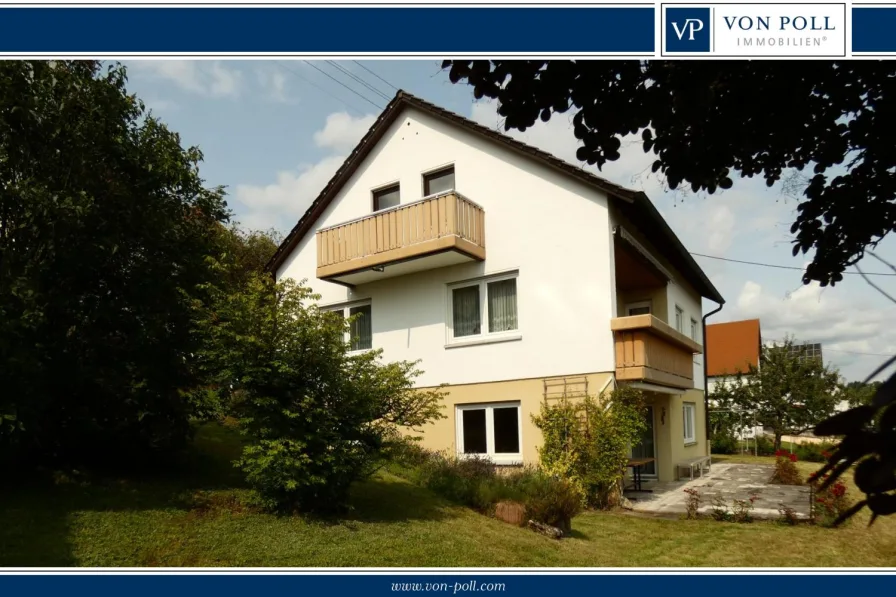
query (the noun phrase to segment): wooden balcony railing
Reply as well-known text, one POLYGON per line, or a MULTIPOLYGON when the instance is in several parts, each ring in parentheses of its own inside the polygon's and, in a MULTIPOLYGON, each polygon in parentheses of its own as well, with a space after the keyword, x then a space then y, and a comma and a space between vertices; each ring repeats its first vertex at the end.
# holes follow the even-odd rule
POLYGON ((485 214, 483 208, 454 191, 374 213, 364 217, 317 231, 317 278, 328 279, 448 251, 455 251, 475 260, 485 260, 485 214))
POLYGON ((616 318, 611 321, 611 328, 614 333, 616 358, 616 378, 622 381, 640 381, 683 389, 690 389, 694 387, 693 372, 693 355, 702 353, 702 346, 651 314, 616 318))

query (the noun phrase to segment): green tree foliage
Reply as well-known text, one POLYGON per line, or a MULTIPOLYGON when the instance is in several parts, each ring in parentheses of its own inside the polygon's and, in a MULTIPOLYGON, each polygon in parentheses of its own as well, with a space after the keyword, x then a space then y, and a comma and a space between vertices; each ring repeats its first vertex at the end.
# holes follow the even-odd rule
POLYGON ((712 396, 719 408, 732 408, 748 413, 751 420, 764 427, 771 428, 774 434, 774 449, 780 449, 782 435, 796 435, 812 429, 821 421, 831 416, 842 397, 839 384, 839 374, 829 369, 820 359, 802 358, 792 351, 793 342, 788 338, 783 344, 772 346, 762 346, 759 369, 751 365, 748 371, 740 374, 712 396))
POLYGON ((497 98, 505 128, 523 131, 554 114, 572 111, 573 134, 581 143, 577 158, 600 167, 619 158, 622 136, 641 133, 644 151, 657 155, 652 170, 663 173, 671 189, 686 184, 695 192, 731 188, 735 172, 744 177, 762 176, 771 187, 788 169, 811 170, 792 230, 796 234, 792 253, 815 251, 803 281, 818 280, 823 285, 839 282, 846 267, 860 260, 867 245, 874 245, 896 226, 896 151, 889 137, 895 117, 896 65, 889 61, 768 63, 761 61, 645 61, 447 60, 451 82, 468 81, 477 97, 497 98), (846 165, 847 173, 830 172, 833 166, 846 165))
POLYGON ((116 65, 102 67, 98 62, 0 61, 0 379, 0 454, 9 461, 78 464, 125 460, 182 445, 188 434, 188 407, 179 390, 193 382, 188 356, 199 348, 191 332, 191 299, 197 286, 211 279, 206 257, 216 252, 212 230, 228 217, 221 191, 206 189, 197 171, 202 155, 197 148, 184 149, 177 134, 146 112, 142 103, 125 90, 125 69, 116 65))
POLYGON ((532 420, 543 433, 543 443, 539 450, 541 466, 549 473, 568 479, 578 488, 587 504, 597 507, 615 506, 620 495, 621 482, 625 472, 631 446, 637 444, 646 428, 644 394, 628 386, 619 386, 604 400, 599 401, 590 396, 571 399, 563 399, 551 404, 543 402, 539 415, 533 415, 532 420))
POLYGON ((200 354, 205 374, 230 411, 238 417, 247 441, 239 466, 270 507, 290 511, 322 511, 336 509, 344 505, 350 485, 372 472, 391 443, 441 416, 442 390, 415 390, 414 379, 420 373, 413 362, 382 363, 379 350, 353 354, 344 340, 351 322, 316 307, 317 297, 306 287, 287 281, 275 283, 269 275, 255 274, 237 292, 208 285, 209 303, 196 305, 204 347, 200 354))

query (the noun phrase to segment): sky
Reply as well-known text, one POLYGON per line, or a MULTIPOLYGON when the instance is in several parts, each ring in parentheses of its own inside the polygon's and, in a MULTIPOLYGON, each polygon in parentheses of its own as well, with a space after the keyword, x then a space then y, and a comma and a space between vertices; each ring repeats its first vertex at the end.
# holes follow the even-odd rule
MULTIPOLYGON (((437 60, 343 61, 198 61, 128 61, 129 91, 138 95, 154 115, 180 134, 183 146, 199 146, 205 157, 199 171, 208 186, 225 186, 235 219, 245 228, 290 230, 398 88, 493 128, 501 125, 494 102, 474 100, 471 86, 451 84, 437 60)), ((699 256, 694 257, 727 301, 722 311, 709 319, 711 323, 759 317, 763 340, 781 340, 789 335, 799 342, 822 342, 825 362, 837 368, 848 381, 863 379, 896 351, 896 306, 858 275, 849 275, 834 287, 801 284, 801 270, 809 261, 808 255, 793 256, 790 229, 798 202, 778 186, 767 188, 763 179, 736 179, 732 189, 711 195, 672 191, 649 169, 654 154, 645 154, 637 138, 625 139, 621 158, 599 170, 576 161, 570 112, 512 136, 632 189, 645 191, 690 252, 727 259, 765 263, 797 269, 761 267, 699 256)), ((896 264, 896 239, 887 237, 874 252, 896 264)), ((871 276, 871 280, 884 291, 896 297, 896 276, 871 276)), ((883 264, 867 256, 859 266, 866 272, 894 273, 883 264)), ((704 313, 717 305, 704 301, 704 313)))

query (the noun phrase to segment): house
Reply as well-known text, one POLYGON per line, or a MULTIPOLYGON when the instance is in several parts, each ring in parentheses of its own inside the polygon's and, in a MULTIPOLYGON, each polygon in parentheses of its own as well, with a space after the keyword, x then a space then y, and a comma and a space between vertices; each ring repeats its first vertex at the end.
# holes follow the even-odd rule
MULTIPOLYGON (((717 406, 712 400, 713 391, 720 385, 733 381, 738 374, 747 374, 752 366, 756 370, 760 367, 761 348, 762 344, 759 318, 706 325, 706 344, 707 382, 711 409, 717 406)), ((763 427, 752 425, 749 413, 743 413, 743 424, 737 433, 740 439, 752 438, 763 432, 763 427)))
POLYGON ((416 380, 418 388, 449 384, 445 418, 427 427, 423 440, 426 447, 487 456, 500 465, 537 463, 541 434, 531 420, 543 401, 588 393, 596 396, 622 382, 644 389, 650 402, 649 431, 634 453, 656 458, 642 473, 670 480, 679 461, 708 454, 702 367, 702 297, 721 303, 723 299, 646 196, 611 183, 548 154, 408 94, 399 92, 290 232, 268 266, 278 278, 307 279, 325 307, 360 317, 350 337, 352 350, 382 349, 386 360, 418 360, 425 373, 416 380))

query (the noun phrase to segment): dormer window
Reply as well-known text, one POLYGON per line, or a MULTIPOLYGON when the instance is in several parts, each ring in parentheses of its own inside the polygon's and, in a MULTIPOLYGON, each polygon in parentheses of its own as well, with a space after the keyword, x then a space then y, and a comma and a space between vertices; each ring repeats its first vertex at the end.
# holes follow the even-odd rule
POLYGON ((400 205, 400 187, 398 183, 375 191, 373 193, 373 208, 374 212, 380 211, 400 205))
POLYGON ((454 166, 450 166, 424 175, 423 180, 424 186, 423 193, 425 197, 448 192, 455 189, 455 175, 454 166))

